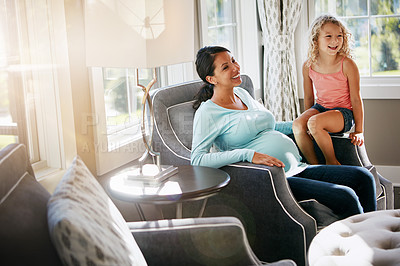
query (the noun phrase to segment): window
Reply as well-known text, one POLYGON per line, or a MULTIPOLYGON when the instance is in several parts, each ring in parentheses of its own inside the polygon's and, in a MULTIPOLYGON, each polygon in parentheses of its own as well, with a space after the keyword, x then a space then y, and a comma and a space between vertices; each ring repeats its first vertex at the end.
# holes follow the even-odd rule
POLYGON ((33 167, 38 178, 55 170, 65 168, 65 161, 75 154, 75 148, 70 145, 68 140, 75 141, 75 136, 68 131, 74 131, 73 116, 71 108, 72 102, 68 68, 68 55, 66 47, 66 33, 63 0, 38 0, 34 1, 23 0, 19 1, 0 1, 0 62, 1 66, 0 77, 0 148, 12 142, 25 143, 33 167), (39 173, 39 169, 47 171, 39 173))
POLYGON ((336 15, 343 19, 347 24, 353 35, 355 40, 355 53, 361 76, 400 76, 400 2, 397 0, 386 0, 382 1, 374 0, 342 1, 315 0, 315 15, 328 12, 336 15))
POLYGON ((238 54, 237 39, 237 32, 238 30, 236 18, 237 18, 235 5, 236 1, 232 0, 201 0, 201 14, 203 31, 202 34, 202 39, 203 45, 218 45, 223 46, 229 49, 232 53, 236 55, 238 54))
MULTIPOLYGON (((118 164, 123 164, 138 158, 145 152, 142 142, 141 123, 142 125, 142 101, 144 93, 141 86, 147 86, 153 78, 153 69, 104 68, 94 67, 91 70, 91 82, 94 112, 93 122, 96 126, 95 139, 95 148, 98 159, 98 174, 101 175, 116 167, 109 158, 121 155, 121 158, 118 164), (130 151, 131 156, 127 156, 123 157, 124 151, 130 151)), ((168 66, 160 67, 155 70, 156 74, 157 82, 152 86, 151 91, 155 90, 158 88, 186 81, 193 80, 193 63, 185 63, 168 66)), ((146 131, 150 128, 146 126, 146 131)))
POLYGON ((251 77, 255 90, 257 98, 261 96, 261 71, 262 65, 261 61, 262 55, 262 48, 261 39, 259 35, 259 28, 256 1, 222 0, 199 0, 200 34, 200 46, 211 45, 220 45, 229 49, 235 56, 241 66, 241 73, 249 75, 251 77))
MULTIPOLYGON (((30 105, 25 109, 25 92, 27 85, 24 81, 29 72, 23 72, 21 67, 23 59, 20 52, 21 42, 22 37, 17 29, 21 29, 19 26, 21 22, 17 20, 17 11, 18 7, 14 1, 9 1, 2 3, 0 13, 0 64, 1 68, 0 75, 0 149, 11 143, 23 143, 28 147, 33 147, 33 145, 29 145, 28 142, 33 143, 27 139, 27 118, 31 118, 32 113, 27 114, 26 109, 31 110, 30 105)), ((37 147, 30 155, 33 161, 37 161, 37 147)), ((30 131, 36 132, 35 124, 30 131)))
POLYGON ((388 98, 400 97, 398 92, 400 80, 400 0, 372 0, 342 1, 311 0, 310 17, 311 21, 317 16, 323 13, 328 13, 336 15, 344 21, 352 32, 355 41, 354 50, 355 60, 360 71, 362 88, 366 93, 362 95, 370 95, 368 89, 373 89, 378 86, 386 90, 378 92, 388 98))
MULTIPOLYGON (((38 133, 34 93, 40 82, 45 82, 44 67, 37 61, 35 55, 31 55, 35 51, 40 51, 33 45, 29 45, 29 38, 36 39, 38 33, 35 27, 28 24, 35 18, 26 14, 26 4, 22 1, 18 2, 12 1, 5 1, 1 4, 0 27, 0 62, 1 66, 0 79, 0 92, 1 96, 0 107, 0 149, 11 143, 24 143, 28 150, 31 163, 36 163, 41 160, 38 142, 38 133)), ((43 21, 36 20, 38 24, 43 21)))
MULTIPOLYGON (((145 151, 142 139, 141 127, 143 114, 142 113, 142 101, 144 93, 141 86, 147 86, 153 78, 153 69, 104 68, 96 67, 91 67, 91 87, 93 102, 93 124, 96 125, 95 136, 95 146, 97 161, 97 174, 102 175, 119 166, 139 158, 145 151), (125 153, 129 151, 129 156, 125 153)), ((184 63, 168 66, 160 67, 155 70, 156 74, 157 82, 152 86, 151 91, 166 86, 182 82, 193 80, 193 63, 184 63)), ((147 126, 146 131, 151 127, 147 126)))
POLYGON ((108 141, 107 150, 111 151, 132 140, 135 140, 141 137, 141 133, 140 129, 143 92, 139 84, 148 84, 152 78, 151 69, 145 69, 138 71, 135 69, 111 68, 102 68, 103 76, 104 99, 106 123, 108 141))

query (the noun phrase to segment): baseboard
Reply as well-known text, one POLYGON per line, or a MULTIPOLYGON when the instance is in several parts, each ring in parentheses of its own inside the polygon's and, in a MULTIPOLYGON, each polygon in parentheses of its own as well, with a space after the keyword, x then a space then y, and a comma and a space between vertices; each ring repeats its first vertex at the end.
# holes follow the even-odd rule
POLYGON ((384 177, 392 182, 394 186, 399 187, 400 187, 400 166, 391 166, 379 165, 375 165, 376 168, 379 173, 384 177))

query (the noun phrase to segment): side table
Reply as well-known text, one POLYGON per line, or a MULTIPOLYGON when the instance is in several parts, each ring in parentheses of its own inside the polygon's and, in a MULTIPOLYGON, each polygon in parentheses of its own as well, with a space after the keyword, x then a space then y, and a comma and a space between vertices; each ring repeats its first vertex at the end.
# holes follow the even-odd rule
POLYGON ((186 165, 184 166, 178 166, 178 173, 172 176, 158 186, 139 186, 133 182, 129 182, 126 177, 126 173, 130 168, 124 169, 111 177, 106 188, 111 195, 117 199, 128 202, 134 203, 142 221, 146 220, 140 204, 176 204, 176 218, 182 218, 182 202, 186 201, 203 200, 202 206, 199 215, 201 217, 205 209, 207 203, 207 199, 215 194, 228 185, 230 178, 228 174, 222 170, 208 167, 186 165))

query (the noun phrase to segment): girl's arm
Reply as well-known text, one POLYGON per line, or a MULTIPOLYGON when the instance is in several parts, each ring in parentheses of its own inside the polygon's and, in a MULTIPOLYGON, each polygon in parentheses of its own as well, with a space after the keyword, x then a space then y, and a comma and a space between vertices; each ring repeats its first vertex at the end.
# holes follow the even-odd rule
POLYGON ((304 98, 304 110, 308 110, 310 108, 314 105, 314 95, 312 81, 309 76, 309 67, 306 66, 306 63, 304 63, 302 68, 303 78, 304 98))
POLYGON ((197 165, 217 168, 237 162, 244 161, 252 162, 254 154, 254 150, 246 149, 236 149, 231 151, 215 152, 209 152, 216 138, 221 134, 220 132, 224 125, 221 125, 222 122, 215 121, 212 115, 211 115, 205 110, 200 110, 200 107, 195 114, 193 128, 193 135, 191 157, 191 165, 197 165))
POLYGON ((354 61, 350 58, 346 58, 343 63, 343 72, 347 77, 349 85, 350 92, 350 96, 352 107, 355 124, 355 132, 351 133, 350 136, 353 144, 361 146, 364 142, 363 129, 364 131, 364 113, 363 104, 360 91, 360 77, 358 68, 354 61))

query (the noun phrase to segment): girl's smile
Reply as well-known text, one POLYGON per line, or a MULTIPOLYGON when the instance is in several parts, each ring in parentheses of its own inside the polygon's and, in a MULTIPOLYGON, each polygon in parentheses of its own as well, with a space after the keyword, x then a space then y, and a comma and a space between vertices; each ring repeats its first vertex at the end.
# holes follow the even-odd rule
POLYGON ((343 33, 340 27, 332 23, 326 23, 321 29, 320 33, 318 37, 318 45, 320 52, 324 52, 330 55, 336 55, 338 51, 342 48, 343 44, 343 33))

